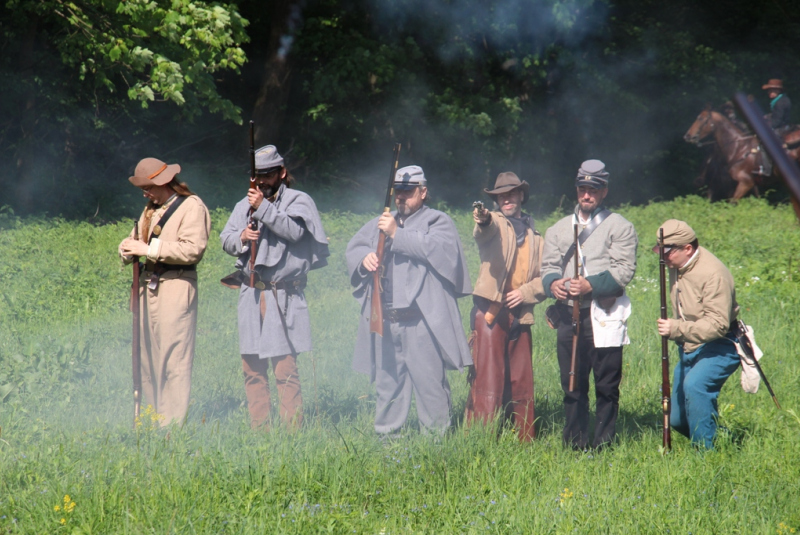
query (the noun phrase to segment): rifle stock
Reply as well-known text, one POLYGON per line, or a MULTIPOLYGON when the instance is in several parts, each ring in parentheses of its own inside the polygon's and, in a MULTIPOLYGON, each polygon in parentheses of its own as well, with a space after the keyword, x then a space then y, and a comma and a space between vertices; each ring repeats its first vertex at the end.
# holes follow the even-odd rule
MULTIPOLYGON (((577 361, 577 352, 579 340, 580 324, 580 297, 573 297, 572 326, 573 335, 571 361, 569 375, 569 392, 575 392, 575 385, 577 361)), ((574 279, 579 279, 579 261, 578 224, 573 224, 574 236, 574 279)))
MULTIPOLYGON (((670 426, 671 396, 669 373, 669 359, 668 336, 661 336, 662 388, 662 409, 663 413, 662 432, 662 439, 663 451, 666 452, 671 449, 671 430, 670 426)), ((659 271, 660 293, 660 316, 662 320, 667 318, 666 277, 666 264, 664 246, 663 227, 659 231, 659 271)))
MULTIPOLYGON (((140 335, 140 319, 141 313, 140 308, 139 287, 140 271, 139 256, 133 256, 133 272, 131 294, 131 309, 133 318, 132 323, 132 366, 134 409, 134 428, 139 417, 141 404, 141 358, 140 335)), ((133 240, 138 240, 139 236, 138 221, 134 223, 133 240)))
MULTIPOLYGON (((380 281, 383 264, 383 259, 385 246, 386 236, 383 232, 379 232, 379 238, 376 251, 378 261, 378 265, 373 275, 373 284, 371 298, 370 332, 383 336, 383 310, 380 287, 380 281)), ((399 156, 401 148, 401 144, 395 142, 393 159, 384 206, 383 213, 390 212, 392 198, 394 194, 394 184, 395 176, 399 163, 399 156)))

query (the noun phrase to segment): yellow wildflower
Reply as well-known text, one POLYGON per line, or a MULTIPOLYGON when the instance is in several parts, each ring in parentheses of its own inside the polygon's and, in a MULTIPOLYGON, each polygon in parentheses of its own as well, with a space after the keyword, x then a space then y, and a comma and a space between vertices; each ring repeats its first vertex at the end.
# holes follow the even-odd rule
POLYGON ((71 499, 69 495, 65 495, 63 500, 65 504, 69 503, 71 500, 71 499))
POLYGON ((64 525, 66 522, 66 518, 61 518, 60 523, 60 524, 64 525))
POLYGON ((59 510, 60 512, 61 507, 60 505, 56 505, 55 507, 54 505, 54 511, 58 512, 59 510))

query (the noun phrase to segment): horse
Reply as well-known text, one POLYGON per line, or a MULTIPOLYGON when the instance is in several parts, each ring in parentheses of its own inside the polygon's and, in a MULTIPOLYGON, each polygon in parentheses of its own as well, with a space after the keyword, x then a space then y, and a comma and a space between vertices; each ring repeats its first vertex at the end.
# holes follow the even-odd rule
MULTIPOLYGON (((701 146, 703 141, 713 135, 715 145, 715 151, 724 164, 730 177, 735 185, 731 201, 736 202, 752 190, 758 197, 758 185, 762 183, 764 177, 756 172, 763 163, 763 154, 756 136, 744 132, 720 112, 708 109, 701 112, 684 136, 684 141, 701 146)), ((800 161, 800 131, 792 131, 785 136, 784 141, 790 148, 786 150, 794 160, 800 161)), ((718 194, 720 187, 727 189, 725 184, 709 183, 709 198, 718 194)), ((773 177, 777 177, 776 171, 773 167, 773 177)))

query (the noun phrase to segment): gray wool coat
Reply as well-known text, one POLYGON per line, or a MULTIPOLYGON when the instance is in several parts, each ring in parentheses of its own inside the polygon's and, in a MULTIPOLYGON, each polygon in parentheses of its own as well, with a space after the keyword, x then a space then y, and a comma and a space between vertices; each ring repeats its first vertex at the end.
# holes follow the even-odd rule
MULTIPOLYGON (((393 308, 404 308, 416 303, 421 310, 424 320, 439 348, 447 369, 461 369, 472 361, 456 299, 472 294, 472 287, 460 239, 452 219, 442 212, 423 206, 420 210, 408 217, 391 242, 392 260, 393 308)), ((367 254, 376 250, 379 236, 377 225, 378 217, 365 224, 348 244, 346 252, 347 264, 354 295, 361 305, 361 313, 353 362, 353 370, 375 377, 375 347, 377 335, 370 333, 369 325, 372 284, 372 274, 361 269, 361 262, 367 254)))
MULTIPOLYGON (((255 264, 262 281, 279 282, 303 277, 311 270, 327 265, 328 243, 316 205, 308 194, 281 185, 275 202, 264 201, 253 215, 258 222, 260 236, 255 264)), ((239 296, 238 315, 240 354, 258 354, 261 359, 310 351, 312 347, 309 313, 303 291, 291 291, 277 290, 277 304, 271 290, 261 291, 242 285, 239 296), (289 336, 288 340, 281 321, 278 306, 284 312, 289 336), (266 299, 266 313, 262 323, 259 298, 266 299)), ((236 267, 249 275, 250 246, 241 243, 241 235, 248 223, 249 202, 246 198, 237 203, 220 236, 223 249, 229 254, 238 257, 236 267)))
MULTIPOLYGON (((592 286, 594 299, 618 294, 627 286, 634 276, 636 268, 636 252, 638 244, 638 238, 633 224, 617 213, 613 213, 592 232, 581 248, 587 270, 589 274, 586 278, 592 286)), ((561 266, 563 257, 573 242, 573 214, 561 219, 546 231, 541 268, 544 289, 547 296, 553 298, 550 288, 552 282, 563 277, 572 277, 574 272, 574 259, 570 258, 565 270, 561 266)), ((601 206, 596 209, 592 216, 604 208, 601 206)), ((579 211, 576 205, 575 214, 579 211)))

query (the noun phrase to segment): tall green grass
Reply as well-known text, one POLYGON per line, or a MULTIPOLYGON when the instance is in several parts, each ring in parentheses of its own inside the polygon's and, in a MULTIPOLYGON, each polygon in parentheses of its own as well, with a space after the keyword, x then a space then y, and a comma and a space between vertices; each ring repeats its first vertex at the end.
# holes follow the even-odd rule
MULTIPOLYGON (((130 316, 126 309, 130 272, 119 265, 115 250, 131 222, 98 227, 60 221, 4 219, 0 228, 0 533, 576 533, 789 533, 800 528, 800 418, 798 414, 800 279, 800 230, 790 209, 750 199, 732 207, 689 197, 666 203, 618 209, 636 225, 640 240, 637 275, 629 289, 634 309, 630 324, 631 345, 625 350, 618 446, 600 453, 575 453, 561 448, 562 411, 553 332, 544 325, 541 308, 537 308, 533 357, 539 437, 532 445, 520 445, 511 431, 460 427, 467 390, 464 374, 451 373, 455 429, 440 441, 418 433, 413 413, 407 431, 396 441, 382 444, 371 431, 375 394, 367 378, 350 371, 358 309, 350 294, 343 254, 348 239, 371 215, 323 213, 332 253, 328 267, 311 273, 307 292, 316 351, 299 357, 307 422, 294 435, 279 428, 267 433, 251 431, 244 399, 236 327, 236 294, 217 283, 234 263, 218 246, 218 234, 228 213, 215 211, 212 242, 200 269, 200 309, 191 408, 186 424, 167 431, 150 428, 131 430, 130 316), (724 388, 719 402, 725 428, 714 451, 698 452, 676 433, 671 454, 660 455, 660 341, 654 327, 658 315, 657 256, 650 252, 658 225, 671 216, 689 221, 702 242, 732 269, 744 320, 755 326, 758 342, 767 355, 762 362, 785 410, 777 411, 763 387, 756 395, 743 394, 736 371, 724 388), (75 506, 65 512, 65 494, 75 506)), ((478 263, 468 212, 453 211, 474 278, 478 263)), ((537 221, 542 232, 561 215, 552 214, 537 221)), ((460 302, 465 319, 470 302, 460 302)))

